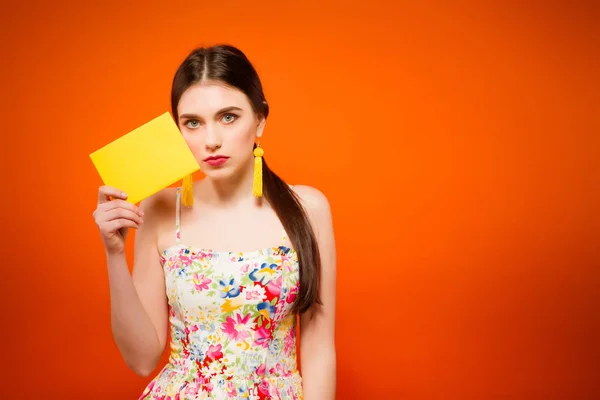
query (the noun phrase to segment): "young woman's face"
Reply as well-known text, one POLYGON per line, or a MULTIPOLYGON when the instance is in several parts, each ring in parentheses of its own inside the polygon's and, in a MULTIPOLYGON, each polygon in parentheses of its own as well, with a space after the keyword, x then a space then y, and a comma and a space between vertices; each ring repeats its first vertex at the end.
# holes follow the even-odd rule
POLYGON ((229 177, 252 164, 252 154, 255 138, 261 136, 264 125, 264 119, 258 119, 246 95, 238 89, 232 88, 216 82, 205 82, 192 85, 182 95, 178 105, 178 124, 183 136, 199 164, 203 173, 211 179, 220 179, 229 177))

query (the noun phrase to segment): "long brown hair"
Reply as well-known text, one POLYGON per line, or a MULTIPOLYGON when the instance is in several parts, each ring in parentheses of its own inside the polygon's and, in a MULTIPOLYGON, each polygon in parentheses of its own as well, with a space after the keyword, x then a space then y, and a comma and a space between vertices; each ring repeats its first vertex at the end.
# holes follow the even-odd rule
MULTIPOLYGON (((299 263, 300 283, 299 292, 293 307, 294 312, 304 313, 315 304, 321 304, 319 293, 321 264, 319 250, 315 235, 306 212, 295 192, 274 172, 269 168, 263 157, 263 192, 265 198, 273 208, 287 233, 298 256, 299 263)), ((207 80, 220 81, 245 93, 253 107, 254 112, 266 119, 269 113, 269 107, 266 101, 261 82, 255 69, 243 52, 229 44, 194 49, 180 65, 173 79, 171 97, 171 106, 174 119, 178 121, 177 107, 182 94, 193 84, 207 80)))

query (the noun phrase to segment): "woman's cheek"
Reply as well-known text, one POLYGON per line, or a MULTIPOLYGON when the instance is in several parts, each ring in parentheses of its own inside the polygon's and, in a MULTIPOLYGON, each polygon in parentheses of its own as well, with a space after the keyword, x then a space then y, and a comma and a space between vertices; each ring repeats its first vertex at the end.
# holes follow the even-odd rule
POLYGON ((183 137, 186 143, 192 152, 195 156, 199 156, 201 154, 199 154, 201 147, 201 141, 199 137, 194 135, 183 133, 183 137))

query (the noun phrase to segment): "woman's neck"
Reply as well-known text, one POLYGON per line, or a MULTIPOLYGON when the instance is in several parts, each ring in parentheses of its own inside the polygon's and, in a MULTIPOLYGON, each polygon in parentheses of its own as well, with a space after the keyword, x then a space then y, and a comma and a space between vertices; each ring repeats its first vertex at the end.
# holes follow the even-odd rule
POLYGON ((252 190, 253 186, 253 159, 251 164, 240 171, 239 173, 227 178, 216 180, 209 178, 204 178, 204 188, 202 197, 205 202, 216 207, 223 208, 235 207, 248 202, 256 203, 256 199, 254 198, 252 190))

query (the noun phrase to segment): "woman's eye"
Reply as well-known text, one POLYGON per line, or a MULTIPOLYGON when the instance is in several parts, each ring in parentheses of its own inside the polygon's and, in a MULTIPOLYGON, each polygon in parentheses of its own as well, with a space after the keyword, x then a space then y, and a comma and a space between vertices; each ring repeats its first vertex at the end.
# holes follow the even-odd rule
POLYGON ((235 121, 237 117, 235 114, 224 114, 222 118, 223 122, 227 123, 227 124, 231 123, 235 121))
POLYGON ((186 127, 193 129, 198 127, 199 125, 199 121, 195 120, 190 120, 185 123, 186 127))

